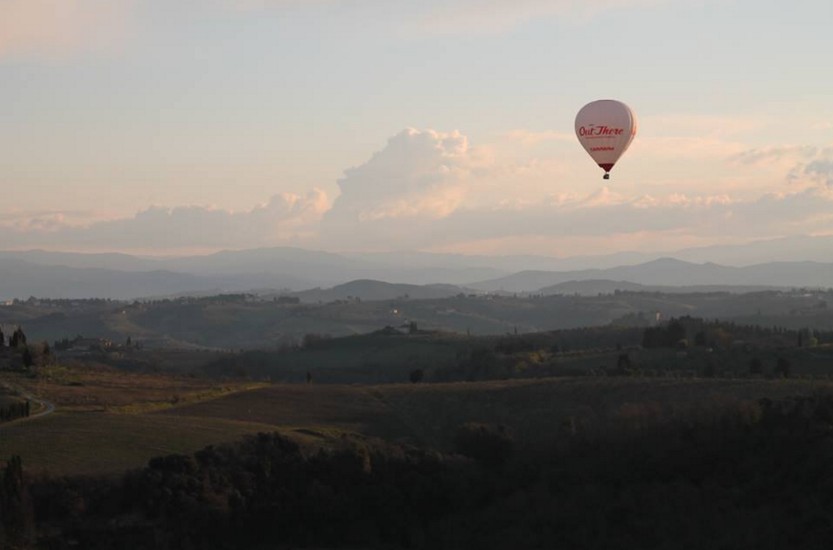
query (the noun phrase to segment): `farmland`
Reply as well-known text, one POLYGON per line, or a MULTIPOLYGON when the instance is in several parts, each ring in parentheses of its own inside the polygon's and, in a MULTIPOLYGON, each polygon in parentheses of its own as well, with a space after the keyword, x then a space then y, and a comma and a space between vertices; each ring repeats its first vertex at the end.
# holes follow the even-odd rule
MULTIPOLYGON (((612 423, 660 422, 687 414, 707 414, 723 405, 765 397, 773 399, 832 391, 833 385, 825 381, 801 380, 728 380, 616 378, 559 378, 555 379, 471 382, 412 385, 273 385, 213 394, 175 404, 149 406, 141 400, 132 408, 117 400, 107 410, 73 405, 47 417, 0 429, 0 454, 20 454, 31 470, 63 475, 74 474, 115 473, 144 465, 153 455, 192 452, 204 446, 234 440, 246 434, 268 431, 315 433, 336 436, 341 433, 355 433, 453 451, 453 437, 459 426, 469 421, 508 426, 520 443, 531 447, 549 444, 577 429, 591 434, 612 423)), ((106 402, 111 389, 104 386, 95 402, 106 402)), ((74 398, 54 394, 74 405, 74 398)))
MULTIPOLYGON (((591 540, 609 542, 636 529, 616 523, 617 512, 632 499, 649 501, 641 521, 664 515, 668 507, 649 500, 711 502, 716 482, 761 492, 749 468, 776 477, 785 459, 802 467, 801 489, 792 484, 765 486, 770 502, 819 491, 812 483, 826 459, 823 441, 833 414, 833 348, 830 331, 746 325, 687 317, 642 326, 644 314, 619 324, 542 332, 478 335, 392 326, 345 337, 308 333, 298 342, 256 350, 222 350, 190 345, 177 349, 80 337, 54 342, 55 353, 43 342, 4 350, 0 374, 7 402, 31 398, 37 410, 48 414, 0 424, 0 455, 20 457, 43 534, 75 529, 106 547, 110 537, 140 537, 151 548, 162 534, 201 547, 240 541, 238 521, 281 542, 332 547, 347 539, 372 548, 383 539, 398 547, 504 547, 520 535, 533 546, 582 546, 591 540), (368 502, 382 522, 363 521, 368 502), (389 507, 390 498, 407 508, 407 514, 389 507), (724 464, 715 473, 707 464, 724 464), (541 531, 537 525, 561 526, 541 531)), ((703 527, 686 535, 695 545, 712 536, 714 524, 734 539, 761 526, 746 500, 720 488, 721 510, 694 506, 703 527)), ((673 538, 685 516, 674 513, 663 538, 673 538)), ((800 523, 789 524, 790 533, 801 531, 800 523)), ((765 508, 764 518, 778 513, 765 508)))

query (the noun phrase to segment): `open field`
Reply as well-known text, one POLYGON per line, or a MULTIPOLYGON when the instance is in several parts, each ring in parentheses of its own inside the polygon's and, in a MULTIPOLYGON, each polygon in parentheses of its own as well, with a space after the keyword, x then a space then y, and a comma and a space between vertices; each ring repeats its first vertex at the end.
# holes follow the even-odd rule
MULTIPOLYGON (((156 408, 145 403, 110 408, 112 412, 99 412, 81 407, 63 407, 50 416, 0 428, 0 457, 19 453, 30 471, 47 471, 53 474, 117 473, 129 468, 142 466, 149 458, 165 454, 192 452, 205 446, 238 439, 245 434, 276 430, 335 435, 348 431, 448 450, 453 449, 453 436, 460 425, 468 421, 507 425, 521 444, 545 444, 579 430, 591 434, 596 426, 630 422, 657 421, 693 410, 708 414, 726 403, 833 391, 833 384, 827 381, 744 379, 597 378, 585 377, 434 384, 354 385, 276 385, 246 389, 241 387, 227 394, 203 395, 200 401, 156 408), (143 411, 126 415, 127 410, 143 411)), ((105 403, 113 389, 103 385, 99 399, 105 403)), ((51 396, 75 402, 55 390, 51 396)), ((97 390, 87 386, 93 396, 97 390)))
POLYGON ((0 458, 16 454, 21 456, 28 471, 35 473, 44 472, 54 475, 77 475, 118 474, 128 469, 143 466, 152 457, 174 453, 193 452, 208 445, 237 439, 247 434, 273 430, 272 426, 215 418, 196 418, 184 416, 136 415, 101 413, 57 413, 49 416, 0 428, 0 458))
POLYGON ((231 392, 258 387, 263 384, 237 380, 225 382, 203 378, 160 374, 127 372, 103 365, 89 364, 77 364, 69 367, 58 365, 39 368, 35 377, 19 373, 3 373, 2 378, 14 386, 24 389, 32 394, 49 400, 62 410, 87 411, 137 412, 168 407, 181 403, 192 402, 215 397, 231 392))
MULTIPOLYGON (((44 418, 21 420, 6 426, 0 425, 0 459, 15 454, 20 454, 31 471, 47 471, 55 475, 113 473, 144 465, 148 459, 161 454, 191 452, 210 444, 236 439, 244 435, 274 428, 218 418, 163 418, 141 413, 214 398, 234 392, 257 388, 263 385, 244 381, 222 382, 208 379, 171 375, 126 372, 106 366, 77 364, 70 367, 56 365, 39 368, 34 376, 16 372, 3 372, 0 379, 4 384, 56 404, 57 412, 44 418)), ((34 401, 32 415, 41 411, 34 401)), ((19 397, 3 396, 3 400, 19 397)))
POLYGON ((233 419, 277 426, 331 426, 381 437, 415 442, 449 450, 457 427, 464 422, 481 422, 506 425, 511 428, 522 442, 533 444, 556 438, 565 431, 565 426, 577 426, 592 430, 595 424, 613 417, 631 414, 633 407, 646 403, 655 416, 670 415, 699 408, 706 409, 724 402, 804 395, 822 391, 833 391, 833 384, 825 381, 783 380, 729 380, 618 378, 553 378, 549 379, 437 384, 358 386, 278 385, 235 394, 209 401, 162 411, 158 415, 233 419))
POLYGON ((282 384, 229 396, 198 404, 185 406, 157 413, 161 416, 182 416, 231 419, 283 427, 332 427, 340 430, 363 433, 389 438, 413 437, 415 433, 407 419, 398 414, 379 395, 381 390, 392 386, 338 385, 286 385, 282 384))

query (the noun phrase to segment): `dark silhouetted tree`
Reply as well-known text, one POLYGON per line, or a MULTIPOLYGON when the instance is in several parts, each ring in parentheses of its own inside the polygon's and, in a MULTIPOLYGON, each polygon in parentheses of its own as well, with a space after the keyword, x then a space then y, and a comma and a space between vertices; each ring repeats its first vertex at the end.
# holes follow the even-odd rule
POLYGON ((763 364, 760 358, 754 356, 749 362, 749 373, 755 375, 759 375, 763 373, 763 364))
POLYGON ((10 338, 9 343, 10 347, 19 348, 25 346, 27 342, 26 336, 21 327, 18 326, 10 338))
POLYGON ((22 461, 20 456, 15 455, 8 461, 2 477, 2 486, 0 486, 0 524, 3 530, 0 534, 0 544, 2 548, 17 549, 27 548, 33 532, 33 519, 30 508, 22 468, 22 461))
POLYGON ((619 355, 617 361, 617 374, 623 375, 632 369, 632 363, 629 354, 625 353, 619 355))
POLYGON ((677 320, 672 320, 668 325, 666 332, 666 345, 670 347, 675 346, 682 340, 686 339, 686 330, 683 324, 677 320))
POLYGON ((779 357, 776 364, 775 371, 775 376, 780 376, 784 378, 789 378, 791 374, 791 362, 787 359, 783 357, 779 357))
POLYGON ((424 373, 423 369, 415 369, 410 372, 409 378, 411 383, 417 383, 421 382, 424 378, 424 373))
POLYGON ((24 366, 28 368, 34 366, 35 362, 34 356, 29 346, 26 346, 23 351, 22 359, 24 366))

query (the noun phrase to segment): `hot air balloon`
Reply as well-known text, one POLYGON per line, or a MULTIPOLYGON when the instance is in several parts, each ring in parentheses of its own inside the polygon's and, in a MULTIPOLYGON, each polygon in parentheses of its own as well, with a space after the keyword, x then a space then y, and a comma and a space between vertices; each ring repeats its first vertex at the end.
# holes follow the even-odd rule
POLYGON ((576 117, 575 124, 575 130, 579 141, 592 158, 605 172, 603 179, 609 179, 610 171, 621 156, 626 151, 636 134, 638 125, 636 117, 632 110, 625 104, 619 101, 606 99, 594 101, 581 108, 576 117))

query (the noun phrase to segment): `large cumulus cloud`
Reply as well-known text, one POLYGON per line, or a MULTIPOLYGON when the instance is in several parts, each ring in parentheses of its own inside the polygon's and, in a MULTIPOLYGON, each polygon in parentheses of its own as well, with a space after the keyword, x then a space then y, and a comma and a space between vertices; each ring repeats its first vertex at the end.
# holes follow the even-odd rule
POLYGON ((467 138, 458 132, 445 133, 429 130, 406 129, 389 139, 385 147, 360 166, 346 170, 344 176, 338 182, 341 193, 323 219, 322 237, 325 242, 343 247, 394 246, 397 241, 404 242, 413 224, 428 224, 446 217, 459 208, 467 195, 472 177, 478 166, 476 156, 470 151, 467 138))
MULTIPOLYGON (((462 250, 476 242, 594 242, 604 246, 604 239, 627 236, 642 240, 638 248, 650 249, 652 241, 691 243, 741 241, 804 233, 833 233, 833 195, 829 184, 833 170, 829 148, 793 147, 738 151, 739 143, 731 147, 697 148, 697 157, 723 164, 727 172, 742 173, 746 166, 764 167, 773 173, 773 181, 736 195, 729 190, 720 192, 671 185, 666 192, 650 194, 587 188, 582 192, 554 194, 542 186, 536 199, 515 200, 524 184, 524 171, 517 165, 486 163, 472 151, 463 135, 430 131, 407 130, 393 137, 386 146, 363 165, 347 171, 339 183, 342 193, 324 219, 322 241, 326 246, 343 249, 393 249, 424 248, 462 250), (489 202, 475 200, 492 181, 513 176, 516 184, 505 186, 502 199, 489 202)), ((570 179, 570 175, 556 165, 551 171, 552 181, 570 179)), ((531 244, 523 252, 554 252, 550 250, 538 250, 531 244)), ((646 154, 657 156, 653 148, 646 147, 646 154)))

